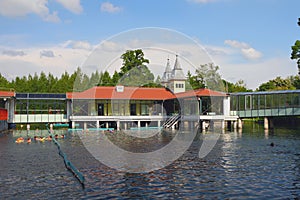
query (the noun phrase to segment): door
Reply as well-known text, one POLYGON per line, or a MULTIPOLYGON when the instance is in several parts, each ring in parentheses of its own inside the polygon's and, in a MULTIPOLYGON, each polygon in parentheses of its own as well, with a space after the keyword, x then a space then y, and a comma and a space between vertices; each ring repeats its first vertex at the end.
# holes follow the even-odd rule
POLYGON ((130 104, 130 115, 136 115, 136 104, 130 104))
POLYGON ((99 103, 98 106, 98 116, 103 116, 104 114, 104 104, 103 103, 99 103))

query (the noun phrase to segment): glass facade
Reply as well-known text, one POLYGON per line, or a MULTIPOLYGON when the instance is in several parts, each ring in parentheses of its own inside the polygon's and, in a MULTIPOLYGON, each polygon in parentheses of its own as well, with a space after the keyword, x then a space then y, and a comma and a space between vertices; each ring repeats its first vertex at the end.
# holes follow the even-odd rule
MULTIPOLYGON (((73 115, 78 116, 135 116, 141 116, 162 115, 165 111, 164 110, 163 101, 149 100, 133 100, 111 99, 113 100, 107 99, 109 100, 73 100, 73 115)), ((169 101, 169 103, 171 102, 173 101, 169 101)))
POLYGON ((230 105, 230 110, 237 113, 241 117, 249 117, 272 116, 279 116, 298 115, 300 112, 300 90, 290 90, 286 91, 277 91, 255 92, 233 93, 229 95, 231 100, 230 105))

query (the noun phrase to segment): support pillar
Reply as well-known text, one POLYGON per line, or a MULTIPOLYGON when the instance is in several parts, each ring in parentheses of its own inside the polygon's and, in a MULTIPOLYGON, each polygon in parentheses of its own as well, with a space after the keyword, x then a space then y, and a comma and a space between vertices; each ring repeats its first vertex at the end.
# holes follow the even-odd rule
POLYGON ((235 130, 237 129, 237 121, 234 121, 233 124, 234 131, 235 130))
POLYGON ((222 120, 221 123, 221 127, 224 131, 225 127, 225 120, 222 120))
POLYGON ((273 121, 272 118, 264 117, 264 129, 268 130, 269 129, 273 129, 274 127, 273 121))
POLYGON ((137 125, 139 129, 141 126, 141 122, 139 120, 137 125))
POLYGON ((125 122, 124 125, 124 129, 127 130, 127 122, 125 122))
POLYGON ((97 120, 96 123, 96 127, 97 129, 100 128, 99 125, 99 120, 97 120))
POLYGON ((118 121, 116 122, 117 126, 117 129, 119 132, 120 128, 120 121, 118 121))
POLYGON ((72 129, 75 129, 76 127, 76 122, 74 121, 72 121, 72 129))
POLYGON ((158 121, 157 124, 158 127, 161 127, 161 121, 158 121))
POLYGON ((237 123, 238 127, 238 129, 242 129, 242 119, 238 119, 237 123))
POLYGON ((106 123, 106 127, 108 130, 109 126, 108 122, 106 122, 106 123))
POLYGON ((30 130, 30 124, 27 124, 27 130, 30 130))
POLYGON ((267 117, 264 117, 264 129, 269 129, 269 121, 267 117))
POLYGON ((86 130, 87 130, 87 124, 88 123, 84 122, 84 125, 83 129, 86 130))

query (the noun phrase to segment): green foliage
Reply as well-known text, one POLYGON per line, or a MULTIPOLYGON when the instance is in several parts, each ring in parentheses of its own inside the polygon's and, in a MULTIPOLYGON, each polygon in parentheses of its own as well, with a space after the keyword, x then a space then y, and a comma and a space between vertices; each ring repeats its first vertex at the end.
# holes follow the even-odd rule
POLYGON ((221 79, 221 76, 218 71, 219 70, 219 66, 216 66, 212 63, 207 63, 209 64, 200 65, 200 67, 196 69, 195 74, 196 75, 192 76, 189 70, 187 75, 189 84, 190 85, 192 89, 207 88, 218 91, 224 91, 224 87, 223 83, 221 79))
POLYGON ((119 84, 126 86, 141 86, 154 83, 154 76, 148 68, 147 66, 143 65, 133 68, 125 74, 119 79, 119 84))
POLYGON ((119 72, 120 78, 132 69, 137 67, 140 66, 144 65, 144 63, 148 63, 149 65, 149 60, 144 58, 144 54, 142 50, 140 49, 136 49, 138 50, 127 50, 123 55, 122 53, 121 59, 123 59, 123 62, 120 73, 119 72))
POLYGON ((297 60, 298 72, 299 76, 300 74, 300 40, 296 40, 295 44, 290 48, 292 48, 291 59, 296 60, 297 60))
MULTIPOLYGON (((296 60, 297 60, 298 72, 299 76, 300 74, 300 40, 296 40, 294 45, 292 46, 291 47, 292 50, 291 55, 291 59, 296 60)), ((298 18, 298 24, 300 27, 300 18, 298 18)))
POLYGON ((276 77, 276 78, 265 83, 262 83, 257 90, 260 91, 278 90, 293 90, 297 88, 292 84, 294 84, 291 77, 284 79, 280 77, 276 77))
MULTIPOLYGON (((204 77, 203 79, 202 75, 197 74, 195 75, 193 77, 190 71, 188 71, 187 76, 187 80, 189 84, 186 84, 188 88, 186 88, 187 90, 191 89, 195 90, 196 89, 205 88, 204 77)), ((197 73, 197 69, 196 72, 197 73)))
POLYGON ((99 86, 112 86, 112 81, 110 75, 108 71, 105 71, 102 75, 100 79, 100 83, 99 86))
POLYGON ((225 90, 227 93, 244 92, 249 92, 253 90, 247 89, 246 85, 243 80, 240 80, 235 83, 232 83, 227 81, 223 79, 222 81, 225 88, 225 90))
POLYGON ((2 75, 0 72, 0 90, 9 90, 11 86, 10 82, 3 76, 2 75))

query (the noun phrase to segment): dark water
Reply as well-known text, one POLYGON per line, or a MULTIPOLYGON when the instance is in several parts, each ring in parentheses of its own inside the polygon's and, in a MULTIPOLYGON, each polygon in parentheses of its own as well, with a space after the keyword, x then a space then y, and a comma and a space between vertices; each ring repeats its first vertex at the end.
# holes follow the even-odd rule
MULTIPOLYGON (((25 137, 38 134, 47 135, 47 132, 17 132, 6 134, 0 134, 0 199, 128 199, 197 199, 201 198, 238 199, 260 199, 264 198, 281 199, 292 199, 300 197, 300 131, 293 129, 277 129, 268 133, 257 127, 244 128, 242 132, 226 132, 222 134, 213 150, 204 158, 198 158, 198 154, 201 143, 202 134, 198 135, 186 153, 176 161, 165 168, 149 173, 130 173, 120 172, 103 165, 92 157, 84 147, 76 133, 66 133, 66 139, 59 139, 62 148, 72 162, 84 175, 86 179, 84 188, 65 167, 62 159, 58 154, 57 148, 53 142, 33 142, 29 144, 16 144, 15 139, 21 135, 25 137), (269 146, 273 141, 275 147, 269 146)), ((142 147, 147 149, 147 143, 142 147)))

